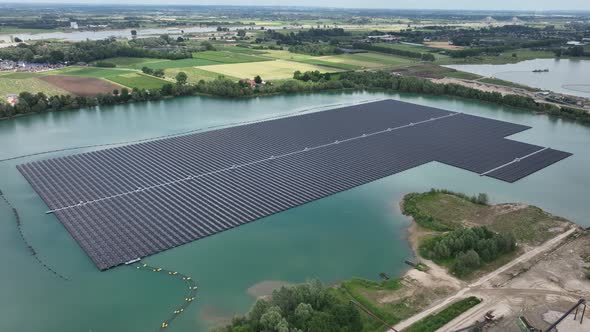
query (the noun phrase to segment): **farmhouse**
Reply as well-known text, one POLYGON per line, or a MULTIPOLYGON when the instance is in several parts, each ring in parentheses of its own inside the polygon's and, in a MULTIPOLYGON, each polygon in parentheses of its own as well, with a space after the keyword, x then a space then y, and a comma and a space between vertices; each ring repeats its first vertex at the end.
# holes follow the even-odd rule
POLYGON ((14 106, 19 103, 19 99, 18 95, 14 94, 9 94, 7 95, 6 96, 6 100, 9 105, 14 106))

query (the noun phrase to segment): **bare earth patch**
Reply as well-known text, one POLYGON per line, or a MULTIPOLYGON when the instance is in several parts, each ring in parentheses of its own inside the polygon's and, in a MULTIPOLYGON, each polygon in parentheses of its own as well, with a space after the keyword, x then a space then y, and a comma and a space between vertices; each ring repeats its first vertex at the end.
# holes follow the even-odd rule
POLYGON ((451 50, 460 50, 465 48, 463 47, 450 44, 446 41, 441 41, 437 42, 426 42, 423 44, 429 47, 451 50))
POLYGON ((40 77, 40 79, 75 95, 82 96, 94 96, 98 94, 111 94, 114 89, 120 89, 121 87, 113 83, 97 78, 75 76, 55 75, 48 75, 46 76, 40 77))
POLYGON ((279 289, 284 286, 293 286, 290 283, 282 281, 275 281, 270 280, 266 281, 263 281, 256 284, 247 289, 247 293, 252 296, 256 298, 266 298, 270 296, 274 290, 279 289))

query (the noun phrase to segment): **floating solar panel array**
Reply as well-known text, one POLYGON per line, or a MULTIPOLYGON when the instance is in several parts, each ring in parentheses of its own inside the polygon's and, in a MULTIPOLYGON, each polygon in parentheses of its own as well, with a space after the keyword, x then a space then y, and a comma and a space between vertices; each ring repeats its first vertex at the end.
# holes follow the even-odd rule
POLYGON ((568 153, 504 138, 530 127, 391 100, 388 100, 240 126, 23 164, 17 167, 54 213, 100 269, 105 269, 217 233, 429 162, 436 161, 508 182, 513 182, 569 156, 568 153))

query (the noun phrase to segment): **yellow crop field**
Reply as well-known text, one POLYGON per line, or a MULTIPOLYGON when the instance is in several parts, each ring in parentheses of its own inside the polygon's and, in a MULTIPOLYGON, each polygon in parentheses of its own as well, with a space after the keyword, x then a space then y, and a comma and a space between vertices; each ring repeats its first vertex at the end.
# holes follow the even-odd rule
POLYGON ((339 71, 332 68, 291 61, 275 60, 276 61, 254 62, 248 63, 230 64, 203 66, 198 68, 200 69, 231 77, 246 78, 252 78, 259 74, 264 80, 277 79, 285 79, 292 78, 294 72, 298 70, 302 72, 309 71, 313 71, 317 70, 321 72, 334 72, 339 71))

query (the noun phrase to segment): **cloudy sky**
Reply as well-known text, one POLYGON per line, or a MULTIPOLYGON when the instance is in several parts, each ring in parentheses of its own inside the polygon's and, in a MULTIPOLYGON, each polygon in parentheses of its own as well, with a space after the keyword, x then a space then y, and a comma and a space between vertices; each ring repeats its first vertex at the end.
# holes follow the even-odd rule
MULTIPOLYGON (((590 10, 590 0, 471 0, 366 0, 362 1, 354 0, 295 0, 287 3, 293 6, 317 6, 330 7, 369 8, 412 9, 465 9, 472 10, 476 9, 493 10, 532 10, 536 11, 551 10, 590 10)), ((110 3, 121 4, 171 4, 218 5, 286 5, 286 0, 201 0, 197 1, 185 0, 22 0, 18 3, 73 3, 106 4, 110 3)), ((14 0, 9 0, 5 2, 17 2, 14 0)))

